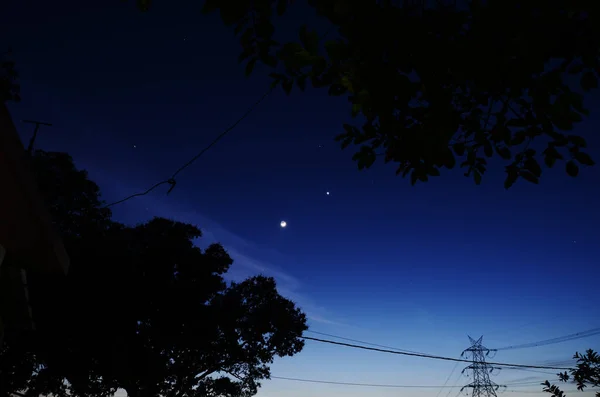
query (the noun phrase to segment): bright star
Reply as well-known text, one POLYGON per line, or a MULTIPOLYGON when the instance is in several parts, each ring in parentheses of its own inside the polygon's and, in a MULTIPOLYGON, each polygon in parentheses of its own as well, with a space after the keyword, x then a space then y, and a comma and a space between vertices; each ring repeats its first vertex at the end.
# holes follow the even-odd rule
POLYGON ((280 227, 283 228, 285 228, 287 226, 287 222, 285 221, 281 221, 280 223, 280 227))

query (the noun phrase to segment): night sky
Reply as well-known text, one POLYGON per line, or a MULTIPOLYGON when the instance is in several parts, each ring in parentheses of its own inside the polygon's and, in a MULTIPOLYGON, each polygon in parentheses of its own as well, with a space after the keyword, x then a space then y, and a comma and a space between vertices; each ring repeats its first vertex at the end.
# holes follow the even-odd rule
MULTIPOLYGON (((134 224, 159 215, 199 225, 204 233, 200 246, 219 240, 236 260, 228 277, 234 281, 260 272, 276 277, 281 293, 297 302, 307 312, 312 330, 415 351, 456 357, 469 345, 467 335, 484 337, 484 344, 491 348, 537 341, 600 327, 597 284, 600 273, 600 212, 598 206, 600 167, 583 169, 577 179, 567 177, 562 167, 546 171, 539 186, 520 181, 508 191, 504 191, 502 166, 488 172, 478 187, 459 170, 411 188, 409 181, 395 176, 393 167, 380 164, 367 171, 358 171, 350 149, 342 151, 332 137, 341 132, 341 123, 351 121, 346 98, 329 98, 324 91, 310 90, 287 97, 278 89, 241 124, 177 178, 177 185, 168 197, 166 186, 113 208, 115 220, 134 224)), ((41 127, 36 148, 69 152, 100 186, 107 203, 137 193, 166 178, 237 119, 268 89, 270 81, 258 66, 252 78, 244 78, 244 67, 236 62, 240 49, 231 31, 223 27, 217 15, 200 15, 201 1, 156 1, 150 13, 138 13, 133 3, 73 1, 50 2, 10 0, 0 7, 1 46, 12 45, 21 79, 23 102, 9 105, 17 128, 26 143, 34 127, 19 120, 32 119, 53 123, 53 127, 41 127)), ((345 382, 405 385, 443 385, 456 364, 326 345, 308 341, 302 354, 274 362, 273 376, 345 382)), ((459 389, 408 389, 328 385, 275 379, 264 382, 259 397, 397 396, 454 397, 459 389)), ((577 350, 600 347, 600 335, 589 338, 535 348, 500 351, 493 360, 538 365, 569 359, 577 350)), ((509 385, 510 396, 542 390, 536 383, 555 376, 529 371, 504 370, 493 381, 509 385)), ((600 113, 596 113, 577 130, 588 139, 590 153, 600 162, 600 113)), ((291 36, 303 18, 323 32, 327 27, 311 13, 299 7, 296 14, 281 20, 282 37, 291 36)), ((448 385, 464 385, 471 379, 459 378, 461 365, 449 380, 448 385)), ((600 96, 589 99, 588 108, 599 109, 600 96)))

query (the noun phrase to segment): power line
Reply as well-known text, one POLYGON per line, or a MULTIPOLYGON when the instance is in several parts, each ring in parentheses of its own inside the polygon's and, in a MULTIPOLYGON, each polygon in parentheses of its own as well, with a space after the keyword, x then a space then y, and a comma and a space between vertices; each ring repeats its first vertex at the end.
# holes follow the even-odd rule
MULTIPOLYGON (((548 393, 542 390, 538 391, 532 391, 512 390, 504 390, 505 392, 518 393, 525 393, 538 394, 542 394, 542 393, 546 394, 548 393)), ((564 392, 571 393, 581 392, 577 389, 565 390, 561 389, 564 392)), ((600 390, 600 389, 595 388, 591 388, 587 389, 586 387, 586 392, 591 392, 595 391, 600 390)))
MULTIPOLYGON (((543 384, 541 380, 536 380, 534 381, 527 381, 515 382, 511 382, 507 383, 507 386, 527 386, 543 384)), ((553 382, 558 382, 561 380, 558 378, 550 380, 553 382)))
POLYGON ((445 388, 448 382, 456 370, 460 362, 456 362, 456 363, 452 370, 450 374, 446 379, 443 386, 441 387, 436 395, 436 397, 440 397, 439 396, 444 388, 445 388))
POLYGON ((409 385, 387 384, 358 383, 348 382, 342 382, 322 380, 310 379, 297 378, 283 377, 271 376, 271 378, 285 380, 310 383, 329 384, 352 386, 374 387, 391 388, 438 388, 442 386, 436 385, 409 385))
POLYGON ((595 328, 589 330, 567 335, 550 339, 548 339, 536 342, 532 342, 523 344, 507 346, 499 348, 492 350, 509 350, 542 346, 552 344, 560 343, 568 341, 575 340, 592 336, 600 334, 600 328, 595 328))
POLYGON ((127 201, 133 198, 146 195, 160 186, 167 184, 170 186, 166 194, 169 194, 174 188, 176 184, 176 176, 182 171, 191 165, 206 152, 212 148, 217 143, 253 112, 258 105, 264 101, 269 94, 273 91, 274 87, 271 87, 268 91, 263 94, 246 112, 231 125, 217 136, 216 138, 205 147, 197 154, 181 166, 172 174, 170 178, 164 180, 157 183, 145 191, 133 194, 122 199, 105 205, 104 209, 127 201))
POLYGON ((530 372, 543 374, 550 375, 555 375, 555 373, 553 372, 542 371, 526 368, 515 368, 507 367, 503 369, 509 369, 524 371, 530 372))
MULTIPOLYGON (((464 374, 461 372, 456 379, 452 387, 450 388, 449 389, 447 394, 446 397, 449 397, 452 390, 452 388, 453 388, 457 385, 461 378, 461 374, 462 375, 464 374)), ((459 364, 457 361, 457 365, 459 364)), ((459 392, 460 394, 460 391, 459 392)))
MULTIPOLYGON (((303 339, 343 346, 366 350, 375 351, 386 353, 410 356, 434 359, 449 361, 472 363, 468 360, 434 355, 427 354, 403 352, 392 350, 363 346, 340 342, 304 336, 303 339)), ((545 369, 566 370, 571 370, 574 368, 558 367, 542 366, 519 364, 488 362, 488 364, 497 366, 521 368, 545 369)))
MULTIPOLYGON (((439 385, 411 385, 389 384, 366 383, 348 382, 334 381, 314 379, 299 378, 291 377, 272 376, 269 378, 274 379, 291 381, 308 383, 327 384, 347 386, 368 387, 395 388, 420 388, 425 389, 429 388, 431 389, 444 387, 439 385)), ((509 386, 515 387, 519 387, 530 386, 534 384, 522 384, 516 383, 514 384, 509 384, 509 386)), ((458 386, 444 386, 446 387, 457 388, 462 388, 462 386, 458 386)), ((541 385, 541 382, 538 383, 541 385)))
POLYGON ((563 365, 574 365, 576 364, 578 360, 574 358, 569 358, 571 359, 563 360, 547 360, 543 361, 544 364, 553 366, 558 365, 558 366, 563 365))
POLYGON ((304 331, 325 336, 332 337, 338 339, 354 342, 372 346, 384 348, 393 350, 406 352, 418 354, 427 354, 421 352, 413 351, 389 346, 362 341, 360 340, 352 339, 331 334, 315 331, 310 330, 304 331))

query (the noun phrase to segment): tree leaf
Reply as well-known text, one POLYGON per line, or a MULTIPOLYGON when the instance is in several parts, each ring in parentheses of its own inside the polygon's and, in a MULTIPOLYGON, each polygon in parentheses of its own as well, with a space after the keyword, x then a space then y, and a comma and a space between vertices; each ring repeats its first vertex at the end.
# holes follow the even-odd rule
POLYGON ((484 150, 484 154, 488 157, 492 157, 493 155, 493 147, 490 141, 486 140, 483 145, 484 150))
POLYGON ((151 5, 151 0, 136 0, 136 2, 137 6, 140 11, 144 12, 149 10, 151 5))
POLYGON ((497 153, 504 159, 506 160, 511 159, 512 155, 510 150, 508 147, 502 146, 504 147, 498 147, 497 145, 496 149, 497 153))
MULTIPOLYGON (((218 9, 221 2, 221 0, 205 0, 201 11, 203 14, 207 14, 212 12, 218 9)), ((145 0, 140 0, 143 1, 145 0)))
POLYGON ((278 61, 276 57, 272 55, 267 53, 268 54, 260 54, 260 60, 266 65, 272 68, 276 68, 278 61))
POLYGON ((521 128, 529 126, 529 123, 525 120, 521 118, 512 118, 514 119, 510 119, 506 124, 507 127, 521 127, 521 128))
POLYGON ((413 187, 416 183, 418 179, 418 175, 416 169, 413 169, 411 173, 411 184, 413 187))
POLYGON ((300 39, 304 47, 308 52, 309 54, 314 56, 318 54, 318 44, 319 40, 318 35, 315 31, 309 31, 306 25, 302 25, 299 33, 300 39))
POLYGON ((529 157, 525 160, 524 165, 525 169, 530 172, 537 178, 541 177, 542 170, 537 160, 533 157, 529 157))
POLYGON ((301 91, 305 91, 307 75, 301 75, 303 76, 299 76, 296 80, 297 85, 301 91))
POLYGON ((580 62, 576 62, 576 63, 570 65, 568 69, 568 73, 573 74, 578 74, 582 72, 584 67, 583 63, 580 62))
POLYGON ((464 143, 460 142, 459 143, 455 143, 453 146, 454 152, 455 150, 456 155, 461 156, 463 156, 465 151, 465 147, 464 143))
POLYGON ((440 176, 440 172, 438 168, 434 167, 430 167, 428 170, 428 174, 431 176, 440 176))
POLYGON ((592 159, 589 154, 582 152, 576 152, 574 156, 576 160, 580 163, 584 165, 591 166, 595 165, 595 163, 592 159))
POLYGON ((283 88, 285 93, 289 95, 291 92, 293 85, 293 80, 289 79, 282 81, 282 88, 283 88))
POLYGON ((451 169, 455 167, 456 163, 456 159, 454 154, 451 149, 447 148, 443 151, 443 162, 444 166, 448 169, 451 169))
POLYGON ((587 147, 587 143, 585 139, 580 136, 573 135, 569 135, 567 138, 569 142, 573 143, 574 145, 578 147, 585 148, 587 147))
POLYGON ((515 165, 511 165, 506 167, 506 171, 507 175, 505 180, 504 183, 504 189, 508 189, 513 186, 513 185, 516 181, 518 178, 519 174, 518 169, 515 165))
POLYGON ((580 113, 585 115, 589 115, 589 111, 583 106, 583 97, 584 96, 579 93, 575 92, 570 92, 568 93, 569 97, 569 100, 574 109, 578 111, 580 113))
POLYGON ((370 167, 374 163, 376 159, 376 155, 373 149, 367 145, 363 145, 357 153, 352 157, 357 162, 359 170, 365 169, 370 167))
POLYGON ((276 9, 278 17, 284 14, 287 8, 287 4, 289 0, 278 0, 277 3, 276 9))
POLYGON ((476 185, 481 185, 482 175, 479 171, 475 170, 474 169, 473 174, 474 181, 476 185))
POLYGON ((524 130, 520 130, 515 133, 510 143, 512 146, 516 146, 521 144, 525 141, 526 137, 526 131, 524 130))
POLYGON ((555 126, 559 129, 563 131, 569 131, 573 129, 573 124, 571 120, 564 114, 556 114, 552 117, 552 121, 555 126))
POLYGON ((577 176, 579 171, 579 168, 572 159, 566 163, 566 171, 568 175, 572 177, 576 177, 577 176))
POLYGON ((246 77, 250 76, 256 64, 257 58, 252 58, 254 59, 250 59, 247 64, 245 69, 245 73, 246 77))
POLYGON ((581 80, 581 86, 583 90, 587 92, 598 87, 598 81, 596 76, 594 72, 590 71, 587 71, 583 73, 581 80))
POLYGON ((522 168, 519 172, 519 176, 531 183, 538 184, 539 182, 539 178, 531 172, 527 170, 523 169, 522 168))
POLYGON ((332 61, 338 61, 345 58, 346 52, 346 46, 343 42, 337 41, 331 41, 325 42, 325 47, 327 54, 332 61))

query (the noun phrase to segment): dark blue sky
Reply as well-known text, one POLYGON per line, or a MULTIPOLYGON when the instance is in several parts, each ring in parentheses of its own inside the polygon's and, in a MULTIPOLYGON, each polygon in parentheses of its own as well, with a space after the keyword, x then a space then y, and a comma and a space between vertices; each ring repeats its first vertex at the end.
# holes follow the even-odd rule
MULTIPOLYGON (((488 173, 479 187, 457 170, 428 183, 411 187, 408 181, 394 176, 393 166, 378 165, 360 173, 351 159, 352 150, 342 151, 332 139, 350 118, 345 98, 329 98, 324 91, 309 90, 288 97, 278 90, 262 103, 242 124, 179 176, 174 191, 166 197, 166 187, 113 208, 116 219, 135 224, 158 214, 197 224, 205 233, 204 242, 221 241, 236 260, 230 278, 237 279, 260 272, 276 276, 283 293, 295 300, 308 312, 313 330, 404 348, 457 357, 468 344, 467 334, 483 337, 490 348, 556 337, 600 326, 597 287, 600 251, 599 168, 584 169, 576 180, 567 177, 562 168, 546 170, 540 186, 520 182, 505 192, 501 167, 488 173), (286 230, 278 227, 281 220, 289 222, 286 230)), ((143 190, 168 176, 246 111, 269 87, 259 67, 248 80, 236 60, 240 50, 232 33, 222 26, 217 15, 200 15, 200 2, 157 2, 150 13, 141 14, 130 4, 117 2, 41 2, 10 0, 0 8, 1 45, 12 45, 21 77, 23 102, 9 107, 24 141, 28 140, 33 126, 20 123, 21 118, 53 122, 53 127, 40 129, 37 148, 70 152, 79 167, 87 169, 109 202, 143 190)), ((279 376, 369 383, 442 385, 455 364, 351 350, 309 342, 300 356, 275 362, 272 374, 279 376)), ((499 353, 495 360, 536 364, 569 358, 577 350, 599 346, 599 336, 562 344, 499 353)), ((259 396, 295 397, 364 394, 366 389, 274 380, 266 383, 259 396)), ((588 138, 591 154, 600 160, 599 114, 595 114, 576 131, 588 138)), ((284 35, 292 34, 303 18, 323 32, 326 27, 309 12, 302 10, 280 23, 284 35)), ((539 381, 544 374, 505 371, 495 380, 500 383, 539 381)), ((435 397, 439 389, 426 390, 368 389, 381 396, 401 392, 435 397)), ((591 99, 589 108, 598 108, 599 100, 591 99)), ((536 385, 511 390, 540 390, 536 385)))

